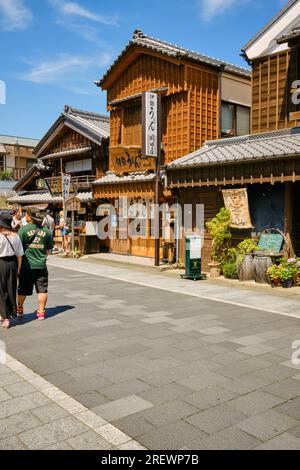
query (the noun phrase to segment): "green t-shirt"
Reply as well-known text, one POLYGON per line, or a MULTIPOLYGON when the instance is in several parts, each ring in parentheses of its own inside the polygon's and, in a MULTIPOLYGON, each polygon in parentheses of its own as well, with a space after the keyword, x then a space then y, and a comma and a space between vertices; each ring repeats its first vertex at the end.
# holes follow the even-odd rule
POLYGON ((46 262, 47 252, 53 248, 52 233, 48 228, 44 227, 40 227, 34 224, 27 224, 20 229, 18 233, 23 245, 24 253, 23 261, 22 265, 24 269, 46 269, 46 262))

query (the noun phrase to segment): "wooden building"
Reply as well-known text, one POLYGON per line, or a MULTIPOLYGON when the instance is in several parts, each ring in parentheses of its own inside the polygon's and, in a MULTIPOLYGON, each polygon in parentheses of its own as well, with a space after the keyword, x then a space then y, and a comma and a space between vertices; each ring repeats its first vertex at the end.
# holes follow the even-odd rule
POLYGON ((11 174, 13 180, 18 181, 36 161, 36 157, 33 154, 33 150, 39 142, 37 139, 32 139, 23 137, 0 135, 0 172, 7 172, 11 174))
MULTIPOLYGON (((294 81, 300 78, 300 29, 294 26, 300 23, 300 0, 293 0, 288 3, 243 49, 243 54, 253 69, 252 94, 252 135, 206 142, 203 148, 172 163, 167 167, 168 187, 176 194, 182 203, 194 202, 205 206, 205 221, 211 219, 224 204, 222 190, 247 188, 249 207, 253 230, 234 230, 233 235, 237 241, 250 236, 257 236, 266 229, 275 228, 283 232, 289 245, 290 255, 295 251, 300 255, 300 217, 297 209, 300 193, 300 107, 292 101, 293 85, 294 81)), ((205 269, 210 259, 211 249, 210 237, 206 230, 203 255, 205 269)), ((183 262, 184 243, 181 243, 180 258, 183 262)))
MULTIPOLYGON (((92 187, 95 199, 106 199, 113 204, 121 196, 126 196, 133 202, 152 203, 154 198, 154 187, 156 160, 151 158, 145 159, 141 158, 142 133, 142 93, 146 91, 154 91, 160 94, 162 99, 162 164, 167 165, 179 158, 200 148, 207 139, 212 140, 224 136, 240 135, 249 133, 251 94, 249 70, 152 38, 137 30, 128 44, 97 85, 107 92, 107 106, 110 116, 109 171, 104 177, 97 179, 92 187)), ((146 226, 143 237, 132 240, 122 237, 110 241, 110 251, 117 253, 154 257, 154 241, 150 237, 146 226)), ((168 188, 162 187, 162 201, 174 202, 176 199, 168 188)), ((162 253, 164 248, 164 239, 162 241, 162 253)))
POLYGON ((33 150, 34 156, 39 160, 17 183, 14 189, 18 193, 10 202, 24 206, 40 204, 53 210, 56 220, 63 207, 61 192, 61 172, 71 176, 71 189, 70 196, 75 195, 81 201, 81 208, 76 213, 76 222, 83 222, 95 220, 96 207, 93 202, 92 183, 95 179, 104 175, 108 168, 109 119, 105 116, 65 106, 64 111, 55 122, 33 150))

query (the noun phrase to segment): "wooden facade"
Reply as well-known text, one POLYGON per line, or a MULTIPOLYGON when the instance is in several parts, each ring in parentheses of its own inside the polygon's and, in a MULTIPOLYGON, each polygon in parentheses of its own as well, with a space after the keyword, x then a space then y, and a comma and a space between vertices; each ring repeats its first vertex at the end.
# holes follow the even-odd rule
POLYGON ((293 82, 300 79, 300 44, 278 53, 265 57, 257 59, 253 61, 252 98, 252 132, 255 133, 298 126, 300 125, 300 106, 292 103, 292 86, 293 82))
MULTIPOLYGON (((205 141, 219 138, 220 126, 219 118, 220 108, 219 81, 220 77, 217 70, 201 65, 185 63, 181 60, 171 60, 160 54, 140 51, 140 56, 133 61, 108 90, 108 109, 111 115, 110 124, 110 149, 117 147, 127 148, 132 146, 141 147, 141 93, 150 90, 161 90, 162 98, 162 117, 163 163, 166 164, 201 147, 205 141)), ((132 50, 133 55, 139 51, 132 50)))
MULTIPOLYGON (((131 42, 119 57, 98 85, 107 92, 107 106, 110 117, 109 171, 119 177, 136 173, 155 174, 156 163, 155 159, 141 157, 142 136, 142 93, 147 91, 158 92, 161 97, 162 159, 161 164, 166 166, 175 160, 200 148, 208 140, 218 139, 221 134, 221 83, 223 74, 226 75, 227 95, 230 100, 230 89, 234 90, 235 96, 242 96, 242 104, 250 85, 250 76, 247 70, 232 66, 224 71, 226 64, 211 59, 146 36, 141 31, 136 31, 131 42)), ((120 196, 127 196, 130 201, 138 202, 154 203, 155 182, 147 180, 140 182, 130 181, 125 184, 114 179, 113 183, 95 183, 93 193, 96 200, 105 198, 114 203, 120 196)), ((111 240, 109 249, 113 252, 141 256, 154 257, 154 240, 149 239, 149 227, 144 227, 145 237, 131 240, 111 240)), ((175 200, 171 188, 161 187, 162 201, 173 204, 175 200)), ((161 243, 161 256, 166 257, 167 246, 162 238, 161 243)))

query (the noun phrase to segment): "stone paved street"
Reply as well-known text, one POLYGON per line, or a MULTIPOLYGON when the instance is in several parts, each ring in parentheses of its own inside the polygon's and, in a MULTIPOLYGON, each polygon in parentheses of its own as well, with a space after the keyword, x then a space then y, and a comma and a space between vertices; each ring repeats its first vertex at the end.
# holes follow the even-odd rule
POLYGON ((51 280, 48 319, 44 322, 35 321, 33 299, 28 302, 26 319, 23 325, 0 333, 0 339, 5 341, 8 354, 13 358, 0 371, 0 448, 78 448, 95 448, 204 449, 300 449, 300 367, 291 363, 292 343, 300 338, 300 300, 283 298, 272 293, 218 286, 210 282, 194 283, 163 274, 151 274, 144 270, 95 265, 80 261, 52 259, 50 270, 51 280))

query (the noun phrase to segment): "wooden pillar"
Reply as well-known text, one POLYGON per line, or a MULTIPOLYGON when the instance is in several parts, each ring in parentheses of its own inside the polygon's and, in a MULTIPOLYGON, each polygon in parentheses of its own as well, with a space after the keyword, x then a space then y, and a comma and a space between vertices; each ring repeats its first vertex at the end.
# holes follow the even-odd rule
POLYGON ((292 182, 286 182, 285 185, 285 193, 284 216, 284 232, 288 246, 288 256, 292 257, 295 253, 293 245, 293 201, 294 187, 292 182))

